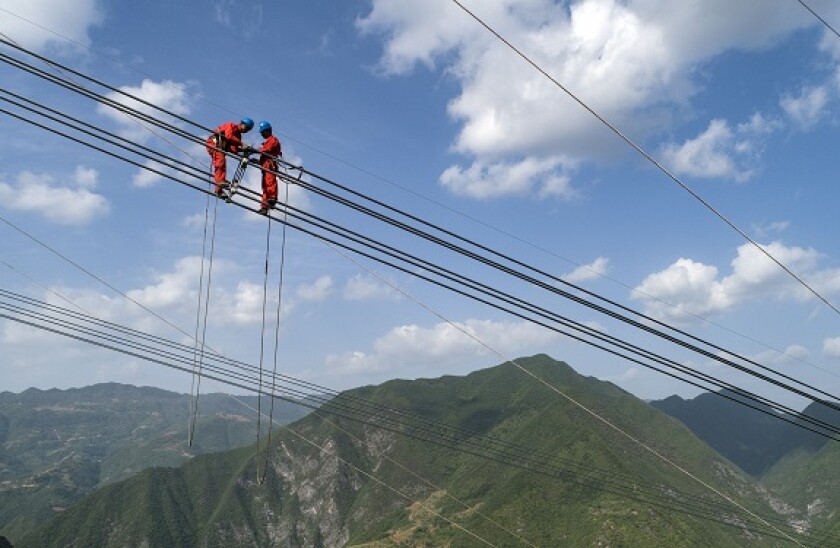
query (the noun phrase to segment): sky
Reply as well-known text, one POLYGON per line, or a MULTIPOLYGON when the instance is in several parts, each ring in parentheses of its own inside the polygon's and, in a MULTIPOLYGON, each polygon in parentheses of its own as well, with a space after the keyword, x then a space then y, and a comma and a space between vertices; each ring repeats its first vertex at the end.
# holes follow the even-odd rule
MULTIPOLYGON (((832 393, 840 393, 840 317, 566 94, 449 0, 141 2, 130 5, 112 0, 0 0, 0 32, 22 45, 209 127, 246 116, 272 122, 288 160, 537 266, 551 273, 832 393)), ((465 0, 466 6, 836 306, 840 303, 840 248, 837 241, 837 139, 840 128, 840 39, 795 0, 702 1, 630 0, 465 0)), ((291 230, 286 243, 278 371, 338 390, 387 380, 461 374, 521 356, 545 353, 645 399, 696 395, 698 389, 374 263, 349 259, 310 237, 291 230)), ((190 333, 196 321, 206 199, 202 195, 0 113, 0 215, 190 333)), ((81 386, 112 381, 190 392, 191 376, 0 321, 0 390, 81 386)), ((266 223, 255 215, 220 204, 207 339, 211 347, 254 365, 259 360, 266 223)), ((100 317, 184 342, 183 335, 8 226, 0 223, 0 287, 67 307, 58 294, 100 317)), ((697 356, 688 355, 587 309, 388 231, 292 186, 291 202, 481 277, 570 317, 799 408, 805 403, 697 356)), ((95 103, 3 64, 0 86, 209 169, 209 158, 200 145, 180 148, 95 103)), ((276 224, 272 234, 269 310, 276 311, 280 239, 276 224)), ((840 4, 814 0, 809 3, 826 21, 840 27, 840 4)), ((258 146, 261 137, 251 131, 245 141, 258 146)), ((248 173, 247 185, 258 187, 257 173, 248 173)))

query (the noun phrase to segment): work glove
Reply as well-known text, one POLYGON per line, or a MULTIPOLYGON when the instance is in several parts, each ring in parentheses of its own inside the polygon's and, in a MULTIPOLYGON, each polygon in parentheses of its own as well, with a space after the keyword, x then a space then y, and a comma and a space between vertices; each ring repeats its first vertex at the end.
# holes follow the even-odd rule
POLYGON ((242 154, 245 155, 252 154, 256 152, 256 150, 254 147, 247 145, 243 145, 242 150, 242 154))

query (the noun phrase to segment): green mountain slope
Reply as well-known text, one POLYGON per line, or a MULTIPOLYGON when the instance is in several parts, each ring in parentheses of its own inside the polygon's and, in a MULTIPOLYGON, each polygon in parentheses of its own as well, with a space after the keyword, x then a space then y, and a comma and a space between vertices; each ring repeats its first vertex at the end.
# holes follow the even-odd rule
MULTIPOLYGON (((684 400, 674 396, 651 404, 685 423, 697 436, 748 472, 761 479, 761 484, 785 502, 793 513, 803 516, 795 525, 809 534, 817 546, 840 545, 840 480, 840 443, 721 398, 713 394, 703 394, 692 400, 684 400)), ((822 404, 812 403, 803 410, 804 414, 829 424, 840 426, 840 413, 822 404)))
MULTIPOLYGON (((193 448, 186 448, 189 396, 153 388, 140 388, 117 384, 102 384, 86 388, 67 390, 28 390, 19 394, 0 392, 0 533, 14 541, 51 517, 103 485, 125 479, 151 466, 177 466, 197 454, 226 450, 253 443, 256 437, 255 415, 227 396, 216 394, 202 395, 199 401, 200 414, 193 448)), ((306 411, 296 405, 277 405, 279 419, 284 423, 301 417, 306 411)), ((255 406, 256 397, 248 397, 246 402, 255 406)))
MULTIPOLYGON (((687 401, 675 395, 663 400, 650 402, 652 406, 680 420, 698 437, 751 475, 759 477, 786 455, 803 450, 814 453, 824 445, 828 439, 778 419, 770 407, 761 407, 770 414, 758 411, 712 393, 705 393, 687 401)), ((840 425, 840 414, 813 403, 804 412, 816 418, 840 425)), ((737 399, 737 395, 731 392, 723 392, 737 399)), ((752 401, 751 405, 760 406, 752 401)))
MULTIPOLYGON (((411 437, 344 418, 308 416, 274 435, 265 483, 257 482, 256 468, 263 465, 252 447, 193 459, 178 469, 150 469, 128 480, 104 487, 26 538, 19 546, 484 546, 483 538, 499 546, 522 545, 522 538, 537 546, 782 546, 790 542, 662 460, 508 363, 462 377, 401 381, 353 390, 340 396, 347 403, 356 397, 427 417, 437 425, 405 419, 411 437), (442 421, 471 431, 445 436, 438 426, 442 421), (528 449, 519 454, 511 444, 528 449)), ((631 435, 655 446, 656 451, 793 534, 787 523, 803 516, 776 513, 770 505, 783 506, 673 419, 610 384, 578 375, 569 367, 546 356, 535 356, 518 362, 631 435)))
POLYGON ((809 527, 816 538, 826 539, 822 546, 837 545, 829 539, 836 538, 840 533, 840 461, 840 440, 827 442, 815 455, 803 449, 788 455, 767 472, 762 483, 796 507, 801 509, 808 519, 804 526, 809 527))

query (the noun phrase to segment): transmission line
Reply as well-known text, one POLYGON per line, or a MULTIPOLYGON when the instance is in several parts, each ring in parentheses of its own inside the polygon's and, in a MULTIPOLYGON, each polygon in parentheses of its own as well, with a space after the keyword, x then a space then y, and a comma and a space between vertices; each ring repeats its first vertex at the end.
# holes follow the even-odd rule
MULTIPOLYGON (((758 373, 750 371, 742 366, 740 366, 731 361, 715 355, 691 345, 687 345, 675 339, 670 338, 675 342, 695 351, 699 351, 706 356, 731 366, 743 372, 748 373, 774 385, 785 388, 795 393, 827 406, 836 408, 837 406, 831 402, 828 402, 795 388, 770 378, 758 373)), ((456 291, 456 292, 474 299, 480 302, 494 307, 500 310, 511 313, 516 316, 533 322, 558 332, 576 339, 601 349, 606 349, 601 345, 596 343, 596 344, 576 336, 571 335, 565 331, 559 330, 542 322, 536 321, 531 318, 515 312, 508 308, 499 306, 499 305, 489 302, 486 299, 478 298, 474 295, 466 293, 460 290, 456 290, 450 285, 440 283, 427 277, 423 277, 424 280, 431 281, 441 287, 456 291)), ((568 323, 563 324, 577 330, 584 330, 590 336, 601 340, 605 340, 605 337, 612 339, 611 343, 615 343, 618 339, 608 336, 603 335, 590 328, 589 328, 578 322, 571 322, 575 325, 571 325, 568 323)), ((128 160, 126 160, 123 156, 115 155, 115 157, 128 161, 139 167, 153 171, 182 184, 186 184, 192 188, 197 189, 195 185, 190 184, 169 175, 153 169, 149 168, 149 166, 139 164, 139 163, 128 160)), ((694 370, 678 364, 672 360, 669 360, 668 366, 676 368, 684 372, 689 372, 690 375, 695 376, 699 373, 694 370)), ((54 132, 78 142, 86 145, 91 146, 97 150, 113 155, 113 153, 106 151, 100 147, 94 146, 81 140, 52 129, 54 132)), ((612 354, 629 359, 635 363, 639 363, 656 371, 662 372, 662 370, 629 357, 625 354, 610 351, 612 354)), ((795 414, 795 412, 791 413, 791 410, 787 409, 779 408, 781 411, 793 414, 800 418, 812 423, 817 424, 814 419, 803 414, 795 414)), ((531 278, 526 278, 526 280, 537 285, 539 285, 551 291, 557 291, 556 288, 547 285, 543 282, 540 282, 531 278)), ((312 185, 308 185, 307 183, 299 181, 296 179, 292 181, 302 185, 316 193, 323 193, 322 190, 312 185)), ((632 352, 637 353, 639 347, 618 341, 621 347, 632 352)), ((738 392, 742 395, 744 395, 749 398, 755 399, 754 395, 730 385, 734 391, 738 392)), ((417 272, 411 272, 402 267, 398 267, 391 262, 385 261, 384 263, 410 274, 417 275, 417 272)), ((325 228, 323 224, 319 224, 318 227, 329 231, 340 236, 342 236, 341 232, 337 232, 335 228, 327 227, 325 228)), ((291 225, 296 228, 300 229, 307 233, 311 234, 323 239, 323 235, 317 234, 302 228, 296 225, 291 225)), ((661 357, 654 355, 649 352, 643 351, 649 356, 644 356, 650 358, 651 354, 655 360, 660 363, 664 363, 661 357)), ((474 290, 476 286, 471 282, 470 282, 468 277, 461 276, 462 280, 467 280, 466 282, 462 281, 461 283, 468 283, 474 290)), ((436 241, 447 247, 452 248, 452 244, 445 242, 436 237, 436 241)), ((554 319, 557 321, 566 322, 570 321, 565 318, 555 315, 554 319)), ((289 176, 284 173, 278 173, 280 177, 288 182, 289 176)), ((364 253, 362 254, 380 262, 383 262, 381 258, 374 257, 364 253)), ((9 114, 26 121, 26 119, 8 112, 0 108, 0 111, 9 113, 9 114)), ((641 324, 633 322, 638 326, 645 330, 651 329, 641 324)), ((599 307, 601 311, 609 315, 614 316, 611 312, 599 307)), ((395 257, 394 251, 385 251, 385 253, 393 257, 395 257)), ((198 175, 194 172, 189 174, 186 170, 180 169, 178 170, 194 176, 198 175)), ((568 295, 574 300, 580 299, 566 292, 562 292, 568 295)), ((360 242, 359 238, 350 237, 351 241, 360 242)), ((298 215, 292 212, 291 216, 295 218, 302 218, 298 215)), ((715 386, 722 387, 724 386, 714 381, 712 381, 715 386)), ((347 238, 346 232, 353 233, 347 229, 341 229, 345 231, 344 237, 347 238)), ((341 200, 345 203, 349 203, 347 200, 336 197, 337 200, 341 200)), ((409 264, 412 264, 416 266, 422 266, 417 263, 409 261, 409 264)), ((370 246, 371 239, 367 237, 368 243, 364 244, 370 246)), ((381 218, 381 214, 377 214, 373 211, 371 215, 377 215, 381 218)), ((411 230, 409 227, 401 223, 401 227, 405 227, 411 230)), ((727 398, 730 396, 718 393, 720 395, 727 398)), ((351 203, 351 206, 358 208, 358 206, 351 203)), ((354 251, 358 253, 358 251, 352 248, 347 248, 354 251)), ((733 400, 743 404, 744 402, 737 400, 733 400)), ((428 271, 428 261, 425 267, 428 271)), ((502 300, 505 300, 505 294, 503 294, 502 300)), ((36 124, 47 129, 44 125, 36 124)), ((314 217, 310 214, 306 214, 311 218, 314 217)), ((296 208, 289 207, 290 211, 296 208)), ((334 243, 339 243, 332 240, 328 240, 334 243)), ((487 291, 482 289, 482 290, 486 295, 487 291)), ((452 280, 451 276, 445 276, 452 280)), ((307 222, 312 223, 310 218, 307 222)), ((378 251, 382 252, 381 246, 378 251)), ((331 223, 333 227, 338 226, 331 223)), ((377 243, 376 246, 380 246, 382 245, 377 243)), ((506 302, 510 303, 509 298, 506 302)), ((707 381, 710 377, 706 376, 707 381)), ((471 255, 474 257, 477 255, 473 254, 471 255)), ((805 386, 813 388, 806 384, 805 386)), ((440 272, 438 269, 438 273, 440 276, 440 272)), ((691 382, 688 384, 696 384, 691 382)), ((822 427, 826 427, 823 423, 822 427)), ((753 407, 749 404, 744 404, 753 407)), ((814 389, 816 390, 822 392, 818 389, 814 389)), ((497 293, 496 297, 499 298, 497 293)), ((518 300, 522 303, 521 299, 518 300)), ((347 247, 345 244, 343 247, 347 247)), ((674 378, 680 378, 679 376, 674 378)), ((800 381, 799 384, 803 384, 800 381)), ((101 135, 99 138, 102 139, 101 135)), ((533 309, 531 309, 532 313, 533 309)))
MULTIPOLYGON (((609 482, 599 487, 604 478, 617 477, 615 473, 590 469, 588 474, 570 473, 563 469, 555 469, 546 463, 535 462, 513 462, 503 454, 487 453, 487 448, 469 449, 471 439, 458 439, 433 433, 424 435, 421 431, 413 428, 405 429, 405 424, 396 423, 389 426, 381 422, 381 417, 373 423, 360 417, 358 410, 332 406, 332 400, 321 405, 318 409, 323 412, 400 434, 435 443, 444 447, 497 461, 501 464, 515 466, 528 471, 576 483, 581 483, 619 495, 629 495, 628 491, 621 491, 628 488, 627 482, 609 482)), ((43 317, 40 325, 33 322, 33 314, 23 314, 13 306, 0 302, 0 309, 7 311, 4 313, 0 312, 0 316, 87 342, 122 352, 145 360, 152 361, 187 371, 185 367, 171 363, 173 358, 165 353, 152 352, 152 357, 142 354, 143 346, 133 343, 126 344, 131 350, 122 349, 112 344, 121 340, 108 336, 103 336, 101 332, 94 331, 71 324, 71 332, 61 332, 58 327, 68 327, 63 321, 45 321, 53 327, 43 325, 43 317), (16 318, 7 314, 12 311, 29 319, 16 318), (106 342, 91 340, 89 336, 96 336, 106 342), (171 360, 166 364, 166 358, 171 360)), ((658 496, 647 493, 642 499, 635 496, 635 500, 664 507, 675 505, 679 506, 678 511, 686 510, 688 514, 721 522, 715 513, 723 509, 715 510, 716 506, 707 506, 709 503, 686 494, 694 502, 686 506, 669 499, 675 495, 666 496, 661 502, 655 502, 658 496), (648 500, 649 495, 654 500, 648 500)), ((207 375, 209 378, 244 388, 243 382, 251 382, 247 389, 262 394, 266 393, 254 385, 253 377, 243 377, 238 373, 231 382, 230 371, 211 369, 211 373, 207 375)), ((300 405, 311 406, 306 399, 293 400, 288 398, 290 394, 300 395, 293 389, 287 388, 285 397, 276 396, 300 405)), ((189 347, 171 342, 166 342, 171 348, 181 347, 185 352, 189 352, 189 347)), ((644 486, 643 482, 632 480, 633 492, 638 491, 638 486, 644 486)), ((41 303, 43 307, 53 310, 62 310, 58 307, 41 303)), ((112 327, 116 325, 96 319, 99 324, 112 327)), ((158 337, 144 335, 148 340, 163 340, 158 337)), ((38 302, 24 297, 17 299, 34 303, 38 302)), ((119 327, 123 332, 142 333, 119 327)), ((64 311, 75 317, 84 317, 76 313, 64 311)), ((186 363, 188 359, 181 359, 180 363, 186 363)))
MULTIPOLYGON (((616 306, 635 315, 642 317, 646 321, 655 323, 661 326, 664 326, 671 330, 673 330, 682 335, 712 346, 713 349, 720 351, 724 351, 731 355, 732 353, 712 344, 707 341, 703 341, 684 332, 645 315, 632 310, 619 304, 599 296, 573 284, 570 284, 561 279, 549 275, 553 280, 566 285, 572 287, 576 290, 597 298, 606 302, 612 306, 616 306)), ((389 209, 400 213, 416 220, 419 220, 415 217, 390 207, 383 203, 360 194, 334 182, 302 169, 303 168, 299 168, 303 174, 305 172, 310 175, 315 177, 324 182, 337 186, 343 190, 348 191, 389 209)), ((104 86, 108 89, 115 90, 130 98, 142 102, 143 100, 131 94, 124 92, 95 79, 82 75, 76 71, 74 71, 89 80, 95 82, 99 85, 104 86)), ((111 99, 102 97, 102 100, 114 108, 118 108, 124 112, 129 113, 125 106, 115 102, 111 99)), ((764 367, 752 360, 748 360, 740 356, 734 355, 737 357, 747 361, 753 365, 766 370, 771 371, 775 374, 781 375, 782 374, 764 367)), ((511 258, 490 250, 493 253, 517 264, 525 266, 534 270, 533 268, 511 258)), ((180 134, 180 136, 189 136, 189 134, 185 135, 182 129, 170 125, 169 128, 172 131, 180 134)), ((455 235, 454 236, 460 239, 468 242, 481 248, 486 249, 485 247, 465 239, 459 236, 455 235)), ((799 384, 800 381, 788 376, 782 375, 782 377, 799 384)), ((19 50, 34 55, 39 58, 43 57, 27 51, 23 48, 18 47, 19 50)), ((87 94, 92 93, 86 90, 82 90, 71 88, 78 92, 87 94)), ((450 235, 454 234, 439 227, 435 227, 436 229, 441 230, 450 235)), ((707 357, 719 361, 717 357, 707 354, 707 357)), ((201 139, 193 136, 190 137, 195 141, 201 142, 201 139)), ((191 122, 195 127, 202 127, 199 123, 191 122)), ((163 122, 147 120, 151 123, 161 124, 163 122)), ((646 329, 643 325, 637 323, 635 327, 641 327, 642 329, 646 329)), ((63 65, 53 62, 51 64, 65 68, 63 65)), ((175 114, 163 109, 159 109, 171 115, 175 114)), ((147 116, 146 114, 135 111, 140 116, 147 116)), ((421 220, 423 223, 430 226, 435 226, 421 220)), ((547 275, 547 273, 537 270, 540 274, 547 275)), ((90 98, 97 100, 94 96, 90 98)), ((568 298, 569 298, 569 295, 563 295, 568 298)), ((814 388, 809 386, 812 390, 814 388)))
MULTIPOLYGON (((285 133, 281 133, 285 139, 291 140, 333 160, 337 161, 355 170, 386 183, 416 197, 424 200, 464 218, 506 236, 535 249, 579 267, 585 267, 582 264, 492 225, 418 192, 332 154, 313 145, 285 133)), ((6 9, 0 7, 0 10, 61 39, 88 50, 116 64, 134 71, 147 77, 154 78, 154 76, 139 69, 135 66, 129 65, 98 50, 6 9)), ((789 355, 784 351, 735 331, 712 320, 695 314, 657 297, 650 295, 645 296, 692 316, 702 321, 718 327, 745 339, 760 345, 781 355, 789 355)), ((227 112, 237 114, 233 110, 213 102, 205 97, 200 97, 202 101, 227 112)), ((819 367, 797 356, 790 356, 795 359, 810 366, 836 376, 840 376, 831 371, 819 367)), ((626 284, 605 274, 595 272, 598 276, 609 280, 628 289, 633 289, 626 284)), ((3 35, 13 42, 8 36, 3 35)), ((149 129, 141 124, 144 129, 149 129)))
POLYGON ((796 0, 808 11, 817 19, 830 31, 838 37, 840 37, 840 33, 826 20, 821 16, 811 7, 803 0, 796 0))
MULTIPOLYGON (((620 319, 626 323, 655 334, 677 344, 681 345, 694 351, 698 351, 695 346, 677 342, 675 338, 654 330, 643 324, 605 310, 604 308, 587 303, 569 292, 561 292, 556 288, 543 282, 538 282, 527 276, 524 280, 539 285, 545 289, 559 294, 567 298, 594 309, 620 319)), ((379 219, 392 224, 405 230, 413 231, 414 234, 422 234, 415 229, 411 229, 403 223, 398 222, 381 214, 376 213, 368 208, 361 207, 348 200, 331 193, 327 193, 323 190, 312 185, 308 185, 304 182, 294 181, 317 193, 379 219)), ((322 181, 337 187, 356 196, 360 196, 378 205, 397 212, 413 220, 421 222, 443 232, 445 235, 458 237, 461 241, 465 239, 441 228, 421 220, 414 216, 403 211, 397 210, 379 201, 363 195, 335 182, 303 169, 299 168, 301 172, 317 178, 322 181)), ((515 264, 525 266, 543 275, 547 275, 552 281, 557 281, 589 295, 595 295, 582 288, 564 281, 507 256, 492 252, 515 264)), ((763 366, 752 360, 747 359, 727 351, 728 354, 733 355, 755 366, 778 375, 797 384, 803 384, 799 380, 779 373, 763 366)), ((612 301, 600 298, 612 306, 616 306, 623 310, 627 310, 649 322, 653 322, 662 326, 667 326, 664 323, 630 309, 612 301)), ((725 349, 692 336, 671 326, 666 327, 684 336, 688 336, 695 340, 711 346, 713 350, 725 351, 725 349)), ((463 248, 456 248, 439 238, 423 234, 429 240, 464 254, 463 248)), ((706 357, 732 366, 731 362, 723 359, 719 356, 708 351, 700 351, 706 357)), ((499 264, 482 259, 477 259, 495 268, 503 269, 499 264)), ((471 241, 465 240, 470 244, 478 247, 483 250, 493 251, 486 247, 471 241)), ((476 254, 466 255, 476 259, 476 254)), ((513 275, 512 270, 503 270, 513 275)), ((805 385, 811 389, 815 389, 813 386, 805 385)), ((183 172, 183 168, 177 170, 183 172)), ((277 173, 282 177, 284 174, 277 173)), ((181 130, 174 128, 177 132, 181 130)), ((823 394, 833 397, 829 394, 823 394)))
MULTIPOLYGON (((145 169, 145 166, 141 166, 139 167, 144 167, 145 169)), ((193 185, 188 185, 191 186, 193 185)), ((171 178, 171 177, 170 176, 170 178, 171 178)))

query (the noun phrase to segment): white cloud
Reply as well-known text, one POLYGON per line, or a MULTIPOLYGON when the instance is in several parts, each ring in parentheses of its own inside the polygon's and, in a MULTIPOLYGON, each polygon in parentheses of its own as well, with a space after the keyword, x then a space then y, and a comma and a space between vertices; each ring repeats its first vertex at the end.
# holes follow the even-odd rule
POLYGON ((780 233, 788 229, 790 225, 790 221, 776 221, 765 224, 752 224, 753 232, 758 236, 763 238, 774 233, 780 233))
MULTIPOLYGON (((765 297, 802 301, 811 298, 811 294, 793 279, 776 264, 751 244, 744 244, 737 249, 737 256, 731 261, 732 273, 722 278, 718 277, 718 268, 682 257, 664 270, 647 276, 640 285, 633 289, 631 298, 643 300, 647 313, 661 319, 680 322, 692 320, 692 315, 702 316, 726 311, 750 299, 765 297)), ((840 269, 815 270, 821 256, 816 250, 797 247, 788 247, 776 241, 763 247, 782 263, 811 282, 814 287, 824 295, 840 292, 840 269)))
MULTIPOLYGON (((153 284, 127 292, 128 296, 145 306, 156 311, 165 311, 179 317, 194 316, 198 300, 198 288, 202 267, 202 259, 198 256, 188 256, 177 261, 172 271, 153 274, 153 284)), ((213 278, 214 282, 210 299, 210 323, 222 326, 233 324, 241 326, 258 324, 262 321, 263 283, 239 280, 233 289, 227 289, 222 281, 226 273, 234 271, 236 267, 221 259, 214 259, 213 268, 213 278)), ((266 304, 267 310, 273 310, 277 305, 277 294, 268 294, 266 304)), ((283 312, 288 313, 293 305, 287 302, 283 312)), ((209 265, 205 262, 203 269, 206 277, 209 265)), ((144 321, 149 321, 148 315, 144 315, 144 321)))
POLYGON ((343 293, 343 297, 348 300, 361 301, 380 299, 399 299, 399 294, 391 286, 371 276, 365 276, 358 274, 347 281, 343 293))
POLYGON ((825 28, 819 43, 819 50, 829 55, 833 60, 840 60, 840 42, 838 42, 836 34, 825 28))
POLYGON ((231 26, 231 21, 230 17, 232 9, 235 7, 235 0, 215 0, 213 3, 213 12, 215 20, 219 23, 225 26, 231 26))
POLYGON ((334 283, 331 277, 326 275, 320 277, 310 284, 301 284, 296 290, 296 294, 301 300, 308 301, 324 301, 332 292, 334 283))
POLYGON ((238 284, 234 296, 231 318, 238 324, 253 324, 262 321, 263 299, 263 286, 259 284, 242 281, 238 284))
MULTIPOLYGON (((166 134, 158 128, 153 128, 156 134, 164 136, 167 140, 158 142, 167 150, 167 154, 193 166, 206 173, 206 182, 210 181, 209 159, 204 145, 195 143, 185 144, 180 142, 176 143, 171 139, 171 135, 166 134)), ((197 180, 154 160, 146 160, 142 162, 145 168, 139 168, 132 177, 132 184, 138 188, 149 188, 161 181, 171 182, 170 177, 187 181, 193 184, 202 184, 197 180)), ((149 138, 154 134, 146 132, 140 126, 132 125, 126 118, 127 126, 126 132, 132 134, 136 133, 135 138, 139 140, 149 138)))
POLYGON ((249 1, 235 0, 213 0, 212 4, 213 8, 213 14, 216 22, 226 27, 235 29, 240 32, 247 38, 255 36, 262 26, 263 20, 263 6, 259 3, 249 1))
MULTIPOLYGON (((202 268, 202 258, 195 256, 190 256, 179 259, 174 266, 174 271, 153 274, 154 283, 141 288, 128 291, 127 295, 139 303, 152 309, 176 308, 186 305, 194 308, 196 302, 198 283, 202 268)), ((214 262, 214 271, 217 275, 220 270, 227 268, 222 261, 214 262)), ((206 275, 207 265, 203 267, 206 275)))
MULTIPOLYGON (((685 0, 676 11, 668 0, 581 0, 569 3, 550 0, 489 0, 474 5, 475 12, 591 107, 629 135, 648 135, 667 130, 675 112, 682 110, 700 88, 699 67, 729 50, 752 50, 769 47, 799 29, 817 25, 816 21, 801 14, 801 6, 789 3, 768 11, 764 0, 746 0, 734 5, 726 0, 685 0)), ((452 148, 471 158, 472 168, 451 166, 441 179, 446 187, 465 195, 481 198, 528 192, 540 193, 555 186, 514 179, 495 184, 485 175, 490 166, 510 166, 528 162, 539 164, 561 156, 571 161, 592 160, 616 153, 603 145, 604 127, 581 107, 452 3, 432 4, 407 0, 371 0, 371 10, 356 23, 363 34, 382 36, 384 45, 379 67, 386 74, 406 74, 419 65, 434 69, 438 63, 461 88, 449 104, 449 116, 462 126, 452 148)), ((727 165, 723 156, 713 155, 703 170, 745 177, 749 172, 727 165)), ((731 130, 733 151, 752 145, 735 138, 739 132, 731 130)), ((538 180, 547 173, 538 170, 522 177, 538 180)), ((563 195, 567 186, 560 178, 553 182, 563 195)), ((840 16, 840 7, 825 8, 840 16)))
POLYGON ((184 227, 193 230, 199 229, 205 227, 205 222, 208 218, 206 214, 203 212, 201 213, 197 213, 193 215, 188 216, 182 220, 180 224, 184 227))
MULTIPOLYGON (((202 270, 202 258, 198 256, 188 256, 177 260, 170 270, 150 273, 150 282, 142 287, 126 290, 125 294, 132 300, 146 308, 175 321, 176 325, 189 326, 194 324, 198 298, 199 282, 202 270)), ((236 271, 236 266, 216 257, 213 264, 213 284, 210 300, 209 322, 215 326, 241 325, 251 325, 259 323, 262 317, 263 286, 261 281, 237 280, 235 286, 229 288, 227 275, 236 271)), ((65 287, 54 289, 57 293, 67 298, 95 316, 104 319, 128 324, 136 328, 153 332, 167 331, 171 335, 171 328, 135 304, 120 296, 107 296, 93 290, 83 290, 65 287)), ((47 301, 62 307, 69 307, 66 302, 49 293, 45 297, 47 301)), ((269 293, 266 306, 271 309, 277 306, 277 295, 269 293)), ((293 303, 284 303, 284 313, 288 313, 293 307, 293 303)), ((203 266, 206 283, 208 265, 206 261, 203 266)))
POLYGON ((84 46, 89 46, 91 42, 89 34, 91 28, 103 22, 104 18, 98 0, 74 0, 70 2, 63 0, 5 0, 1 6, 4 11, 0 17, 0 31, 22 46, 30 49, 41 50, 52 48, 59 52, 75 51, 79 47, 45 29, 55 31, 84 46))
MULTIPOLYGON (((165 178, 161 175, 147 169, 139 169, 132 177, 132 184, 138 188, 147 188, 154 185, 165 178)), ((162 167, 159 163, 147 160, 144 165, 158 171, 166 173, 167 169, 162 167)))
POLYGON ((528 158, 516 163, 500 163, 487 164, 480 162, 475 162, 466 170, 457 165, 449 166, 440 177, 441 184, 455 194, 480 199, 492 198, 509 195, 528 195, 536 189, 540 198, 553 197, 569 200, 578 196, 578 192, 572 188, 569 177, 562 173, 563 161, 559 158, 549 158, 541 160, 528 158))
POLYGON ((823 86, 804 87, 798 96, 794 97, 790 96, 785 96, 781 99, 780 104, 784 111, 795 125, 804 130, 809 129, 816 125, 822 117, 829 100, 829 93, 827 88, 823 86))
POLYGON ((809 357, 810 353, 804 346, 797 344, 791 344, 781 351, 777 350, 768 350, 748 357, 754 361, 764 365, 777 365, 792 364, 798 362, 804 362, 809 357))
POLYGON ((107 215, 110 209, 109 203, 103 196, 90 191, 95 186, 98 173, 94 170, 79 166, 71 179, 71 186, 57 185, 53 176, 42 174, 38 175, 27 171, 21 172, 16 179, 16 184, 11 184, 0 181, 0 204, 8 209, 31 212, 42 216, 53 223, 64 225, 81 225, 89 223, 95 219, 107 215))
POLYGON ((443 54, 451 48, 458 46, 465 34, 472 34, 469 28, 464 28, 463 22, 454 17, 455 11, 445 3, 391 2, 373 1, 371 12, 365 17, 357 19, 356 24, 359 30, 364 33, 373 33, 380 32, 389 36, 380 64, 383 71, 394 74, 401 74, 411 71, 416 61, 433 68, 435 57, 443 54))
MULTIPOLYGON (((167 80, 159 83, 145 78, 139 86, 120 86, 121 91, 181 116, 189 114, 192 100, 188 84, 167 80)), ((114 108, 101 104, 96 107, 98 112, 118 123, 122 128, 121 134, 125 137, 137 141, 144 141, 156 134, 164 135, 169 138, 168 132, 150 124, 142 124, 136 119, 114 108)), ((177 124, 175 119, 139 101, 116 92, 112 92, 105 95, 110 99, 115 102, 171 124, 177 124)))
POLYGON ((789 345, 784 351, 782 355, 777 359, 781 362, 787 361, 791 359, 798 360, 802 360, 807 358, 810 354, 808 350, 804 347, 800 345, 789 345))
POLYGON ((763 148, 763 139, 779 127, 779 123, 769 121, 759 114, 755 114, 748 122, 741 124, 732 129, 726 120, 718 119, 712 120, 706 130, 695 138, 687 140, 680 145, 669 143, 663 146, 661 152, 662 161, 676 174, 685 174, 698 177, 717 178, 729 178, 739 181, 745 181, 755 174, 754 165, 763 148))
POLYGON ((359 351, 354 351, 341 354, 332 354, 327 356, 325 363, 327 370, 333 373, 343 375, 366 374, 387 371, 393 367, 383 362, 376 356, 371 356, 359 351))
POLYGON ((623 382, 632 380, 638 377, 641 373, 639 369, 635 367, 632 367, 617 375, 600 377, 599 376, 599 380, 620 384, 623 382))
MULTIPOLYGON (((99 382, 116 381, 144 385, 148 384, 181 388, 190 379, 182 373, 121 356, 36 329, 29 328, 12 322, 0 322, 0 347, 4 352, 5 375, 3 387, 20 391, 29 386, 77 386, 99 382), (123 369, 139 367, 134 371, 123 369)), ((146 273, 146 281, 124 292, 145 307, 152 310, 152 314, 119 295, 103 289, 52 286, 40 297, 49 303, 76 311, 78 306, 95 317, 193 346, 192 336, 195 332, 201 257, 184 257, 167 268, 146 273), (167 321, 181 328, 176 330, 167 321)), ((234 263, 218 257, 214 260, 206 342, 210 347, 249 363, 257 363, 257 349, 259 345, 262 298, 262 279, 243 279, 243 271, 234 263)), ((275 329, 277 293, 269 290, 266 344, 270 345, 268 334, 275 329)), ((284 299, 282 315, 288 315, 293 306, 284 299)))
POLYGON ((730 156, 728 149, 732 139, 732 133, 725 120, 713 120, 706 131, 695 138, 686 141, 681 145, 669 144, 664 147, 661 154, 664 162, 677 174, 686 174, 703 177, 731 177, 737 173, 734 164, 730 156))
POLYGON ((428 328, 415 325, 406 325, 395 327, 374 342, 372 354, 356 351, 327 356, 326 365, 331 372, 337 374, 366 373, 396 370, 410 365, 438 366, 442 364, 456 364, 471 357, 487 355, 492 351, 477 341, 484 341, 494 350, 506 354, 515 354, 524 351, 533 352, 561 338, 559 334, 529 322, 497 322, 486 320, 471 319, 461 323, 440 323, 428 328))
MULTIPOLYGON (((765 295, 771 291, 782 297, 794 297, 801 300, 810 296, 803 287, 796 282, 776 264, 750 243, 739 246, 737 256, 731 263, 733 274, 722 280, 723 287, 728 294, 746 297, 765 295)), ((822 255, 812 248, 788 247, 777 241, 763 247, 768 253, 792 270, 808 277, 818 274, 814 269, 822 255)))
POLYGON ((731 304, 721 290, 717 277, 718 271, 716 267, 695 262, 689 259, 681 258, 665 270, 647 276, 643 282, 632 291, 632 298, 644 299, 647 313, 656 317, 675 320, 687 320, 689 313, 702 315, 727 309, 731 304), (680 308, 674 310, 669 304, 680 308))
POLYGON ((606 327, 598 322, 593 320, 588 320, 590 321, 585 321, 581 322, 582 325, 591 329, 603 333, 607 333, 610 331, 606 327))
POLYGON ((823 341, 823 353, 828 356, 840 358, 840 337, 836 337, 834 338, 828 338, 823 341))
POLYGON ((78 186, 83 188, 92 189, 96 187, 99 174, 97 170, 80 165, 75 168, 74 179, 78 186))
MULTIPOLYGON (((840 268, 833 268, 816 271, 808 273, 806 282, 819 293, 824 296, 840 294, 840 268)), ((800 287, 797 296, 800 299, 806 299, 811 298, 812 294, 803 287, 800 287)))
POLYGON ((565 280, 571 283, 578 283, 606 275, 609 259, 605 257, 599 257, 594 261, 587 265, 582 265, 562 277, 565 280))
POLYGON ((30 345, 40 347, 50 345, 55 343, 55 335, 45 330, 37 329, 25 324, 12 321, 4 321, 0 323, 0 340, 6 345, 30 345))

